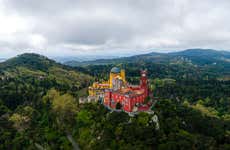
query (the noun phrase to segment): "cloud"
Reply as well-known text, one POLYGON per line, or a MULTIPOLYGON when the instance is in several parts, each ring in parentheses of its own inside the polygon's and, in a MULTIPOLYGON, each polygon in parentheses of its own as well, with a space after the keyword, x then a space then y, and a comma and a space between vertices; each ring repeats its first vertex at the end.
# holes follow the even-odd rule
POLYGON ((15 54, 30 51, 52 56, 63 55, 90 55, 94 54, 101 55, 118 55, 133 54, 147 52, 154 50, 158 51, 183 49, 197 47, 219 49, 229 49, 230 45, 229 39, 230 37, 230 21, 227 19, 230 14, 230 0, 224 0, 220 1, 212 0, 206 0, 202 1, 198 0, 154 0, 156 1, 148 0, 48 0, 0 0, 0 20, 2 20, 0 26, 0 52, 2 56, 14 52, 15 54))

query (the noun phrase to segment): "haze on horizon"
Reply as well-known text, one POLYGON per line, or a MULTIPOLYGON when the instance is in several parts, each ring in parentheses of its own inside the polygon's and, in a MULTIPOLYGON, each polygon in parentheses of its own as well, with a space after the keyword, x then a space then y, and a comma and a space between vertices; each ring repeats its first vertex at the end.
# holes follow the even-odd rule
POLYGON ((193 48, 208 48, 220 50, 230 50, 230 23, 229 19, 230 13, 230 0, 206 0, 202 1, 198 0, 120 0, 35 0, 0 0, 0 58, 14 56, 21 53, 28 52, 32 52, 54 57, 59 56, 90 56, 94 55, 113 56, 118 56, 131 55, 155 51, 160 52, 165 52, 193 48))

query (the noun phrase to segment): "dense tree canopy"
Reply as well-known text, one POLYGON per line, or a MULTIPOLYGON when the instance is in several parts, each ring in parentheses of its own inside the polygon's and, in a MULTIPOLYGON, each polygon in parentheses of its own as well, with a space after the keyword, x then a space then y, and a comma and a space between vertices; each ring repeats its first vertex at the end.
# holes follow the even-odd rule
POLYGON ((126 112, 112 112, 106 109, 103 105, 96 103, 78 104, 78 97, 87 95, 87 87, 93 79, 98 80, 106 80, 112 65, 92 65, 83 67, 72 68, 58 64, 46 58, 35 55, 29 56, 24 54, 23 56, 0 64, 0 149, 73 149, 73 141, 82 149, 115 149, 156 149, 163 150, 167 149, 174 150, 192 149, 196 150, 213 149, 221 150, 230 149, 230 82, 226 76, 227 71, 220 72, 217 66, 210 65, 196 66, 189 63, 158 63, 141 61, 140 63, 123 63, 122 65, 126 70, 128 82, 139 84, 139 72, 140 68, 147 68, 148 72, 150 89, 152 94, 146 101, 153 97, 156 102, 152 109, 156 114, 150 114, 142 112, 132 118, 126 112), (157 116, 158 122, 152 120, 157 116))

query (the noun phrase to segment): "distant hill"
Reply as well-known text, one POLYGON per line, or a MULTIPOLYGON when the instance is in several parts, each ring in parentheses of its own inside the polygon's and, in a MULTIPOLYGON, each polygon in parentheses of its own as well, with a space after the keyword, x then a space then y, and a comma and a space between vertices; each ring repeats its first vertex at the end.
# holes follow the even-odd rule
POLYGON ((173 53, 169 53, 169 55, 174 57, 175 58, 182 58, 182 57, 188 60, 192 63, 199 65, 204 65, 213 64, 222 64, 229 63, 230 61, 230 52, 224 51, 218 51, 210 49, 189 49, 184 51, 173 53))
POLYGON ((0 63, 0 69, 12 69, 16 67, 25 67, 29 69, 42 70, 46 71, 49 67, 54 66, 56 65, 61 66, 61 65, 52 60, 47 58, 47 57, 37 54, 33 53, 25 53, 9 59, 2 63, 0 63))
POLYGON ((171 53, 168 54, 172 55, 188 56, 206 57, 230 57, 230 52, 224 51, 220 51, 209 49, 187 49, 187 50, 171 53))
POLYGON ((118 57, 116 56, 111 55, 111 56, 98 55, 92 54, 94 55, 89 55, 81 56, 83 55, 75 56, 64 56, 52 57, 52 59, 58 62, 62 62, 61 63, 70 61, 75 60, 76 60, 80 62, 85 61, 90 61, 98 59, 105 59, 103 58, 109 59, 113 59, 118 57))
POLYGON ((92 61, 86 61, 82 62, 74 61, 69 61, 65 62, 66 65, 73 66, 95 65, 107 64, 128 63, 136 62, 135 63, 141 62, 145 62, 166 63, 191 63, 197 65, 218 64, 225 64, 230 62, 230 52, 224 51, 220 51, 209 49, 188 49, 186 50, 177 52, 165 53, 158 53, 154 52, 146 54, 132 56, 130 57, 126 57, 111 59, 100 59, 92 61))
POLYGON ((24 53, 26 54, 19 55, 13 58, 7 60, 1 63, 0 64, 0 78, 4 79, 5 78, 12 78, 22 80, 22 79, 26 82, 32 80, 45 80, 49 81, 53 80, 58 83, 61 87, 63 85, 67 86, 74 87, 78 89, 85 86, 88 82, 89 83, 92 78, 91 76, 82 73, 68 66, 63 65, 52 60, 44 56, 32 53, 24 53))
POLYGON ((6 60, 4 58, 0 58, 0 62, 2 62, 6 60))

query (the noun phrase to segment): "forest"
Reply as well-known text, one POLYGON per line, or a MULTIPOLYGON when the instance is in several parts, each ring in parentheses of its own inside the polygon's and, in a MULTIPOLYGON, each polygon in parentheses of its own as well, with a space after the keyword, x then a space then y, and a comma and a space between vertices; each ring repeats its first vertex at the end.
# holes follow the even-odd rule
POLYGON ((183 150, 187 149, 200 150, 209 149, 220 150, 230 149, 230 73, 229 63, 218 65, 212 63, 202 64, 194 64, 190 61, 167 61, 163 62, 145 61, 143 60, 130 62, 126 61, 117 61, 116 63, 96 64, 92 64, 72 67, 58 63, 43 56, 35 54, 23 54, 0 63, 0 149, 63 149, 73 149, 74 145, 82 149, 93 149, 98 150, 105 149, 118 150, 142 149, 177 150, 183 150), (82 96, 87 96, 87 87, 94 81, 108 80, 109 71, 114 66, 125 68, 128 82, 136 84, 139 80, 140 69, 148 69, 149 86, 154 98, 158 102, 151 108, 159 118, 159 129, 156 129, 156 124, 151 121, 152 115, 142 112, 132 118, 126 112, 111 112, 102 105, 98 103, 93 103, 79 104, 78 98, 82 96))

